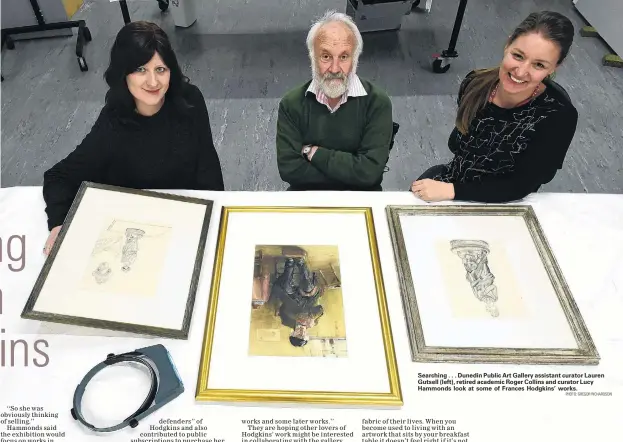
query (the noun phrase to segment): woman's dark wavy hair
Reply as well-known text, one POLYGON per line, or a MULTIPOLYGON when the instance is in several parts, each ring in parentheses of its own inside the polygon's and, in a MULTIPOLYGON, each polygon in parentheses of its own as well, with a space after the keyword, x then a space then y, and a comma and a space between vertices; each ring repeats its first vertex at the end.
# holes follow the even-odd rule
POLYGON ((170 83, 166 95, 166 100, 171 102, 176 110, 183 113, 191 107, 184 97, 189 80, 182 72, 167 34, 160 27, 153 23, 144 21, 136 21, 125 25, 119 32, 111 49, 109 66, 104 74, 104 78, 109 87, 106 97, 106 105, 112 111, 123 121, 130 121, 135 109, 135 101, 127 86, 126 77, 151 60, 156 53, 158 53, 170 71, 170 83))

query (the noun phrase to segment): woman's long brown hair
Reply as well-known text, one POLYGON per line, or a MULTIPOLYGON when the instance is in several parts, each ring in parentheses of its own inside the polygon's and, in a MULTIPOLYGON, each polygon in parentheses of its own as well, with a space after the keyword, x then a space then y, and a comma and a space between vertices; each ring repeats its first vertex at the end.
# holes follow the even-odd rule
MULTIPOLYGON (((530 33, 539 33, 545 38, 556 43, 560 50, 558 65, 560 65, 567 55, 573 40, 574 30, 573 25, 567 17, 555 12, 545 11, 530 14, 514 31, 507 41, 506 47, 512 44, 518 37, 530 33)), ((480 110, 485 107, 492 92, 499 80, 499 66, 497 67, 475 71, 470 77, 461 96, 455 123, 458 130, 463 134, 467 133, 472 121, 480 110)))

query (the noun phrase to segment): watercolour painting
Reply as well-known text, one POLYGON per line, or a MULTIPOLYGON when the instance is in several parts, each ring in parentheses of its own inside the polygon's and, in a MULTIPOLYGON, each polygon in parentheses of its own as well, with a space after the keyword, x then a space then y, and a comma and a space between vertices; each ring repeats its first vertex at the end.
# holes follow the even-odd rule
POLYGON ((310 246, 276 245, 258 245, 255 252, 250 335, 249 340, 249 354, 257 356, 288 356, 347 357, 347 343, 340 275, 339 255, 337 246, 314 245, 310 246))

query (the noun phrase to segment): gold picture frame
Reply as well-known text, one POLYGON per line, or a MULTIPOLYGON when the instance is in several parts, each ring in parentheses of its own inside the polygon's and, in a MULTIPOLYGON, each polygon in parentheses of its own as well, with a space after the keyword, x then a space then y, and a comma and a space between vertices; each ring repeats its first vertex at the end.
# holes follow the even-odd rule
MULTIPOLYGON (((288 402, 316 404, 395 407, 403 404, 402 395, 389 317, 372 212, 371 208, 359 207, 348 208, 320 207, 236 207, 222 207, 222 209, 207 316, 205 327, 196 391, 196 400, 203 402, 288 402), (360 217, 364 225, 356 223, 361 232, 365 231, 367 238, 356 237, 358 242, 367 241, 362 247, 369 249, 370 269, 374 283, 375 299, 368 299, 368 303, 379 312, 377 316, 384 360, 381 371, 389 388, 384 392, 366 391, 337 391, 329 389, 230 388, 208 387, 212 376, 216 376, 214 370, 223 364, 232 367, 252 365, 252 361, 239 364, 226 362, 219 356, 215 357, 215 331, 218 327, 220 303, 229 302, 232 296, 248 296, 237 290, 228 290, 224 298, 220 290, 225 290, 223 274, 228 252, 230 261, 237 252, 231 238, 240 238, 241 232, 231 231, 232 219, 236 220, 241 215, 249 217, 266 215, 279 219, 290 216, 295 217, 325 217, 347 215, 360 217)), ((234 341, 229 341, 229 332, 233 326, 229 318, 225 318, 228 335, 227 339, 228 354, 236 352, 234 341)), ((331 358, 317 358, 313 363, 323 363, 331 358)), ((343 282, 346 286, 351 275, 346 275, 343 282)), ((296 358, 291 358, 285 366, 290 366, 296 358)), ((241 248, 250 252, 251 247, 246 245, 241 248)), ((277 366, 284 367, 283 362, 279 362, 277 366)), ((254 373, 254 368, 244 368, 254 373)), ((355 314, 346 319, 355 319, 355 314)), ((243 274, 250 268, 244 267, 243 274)), ((250 225, 246 222, 238 225, 250 225)))
MULTIPOLYGON (((551 249, 542 228, 532 207, 528 205, 475 205, 386 206, 386 212, 398 275, 413 361, 418 362, 496 363, 527 364, 594 365, 599 364, 600 357, 583 318, 551 249), (431 217, 435 217, 434 225, 445 235, 450 225, 443 217, 457 217, 454 226, 464 225, 469 217, 493 217, 483 229, 495 230, 494 223, 505 217, 518 217, 524 222, 514 222, 518 227, 521 223, 526 230, 524 237, 537 251, 531 255, 547 275, 540 279, 549 283, 557 299, 551 301, 552 306, 556 305, 563 312, 559 315, 567 325, 568 342, 574 341, 575 347, 498 347, 478 345, 451 346, 427 343, 423 317, 426 313, 418 298, 417 284, 423 287, 419 294, 421 300, 435 296, 422 294, 431 286, 424 282, 426 275, 413 276, 412 272, 420 272, 417 268, 423 261, 409 256, 405 240, 405 234, 412 240, 418 235, 411 233, 416 225, 420 227, 433 222, 431 217), (425 217, 429 219, 419 224, 415 221, 408 221, 410 232, 405 233, 401 217, 425 217)), ((418 253, 427 257, 426 246, 411 243, 410 247, 419 248, 418 253)), ((465 266, 462 276, 454 278, 469 287, 465 280, 469 271, 465 266)), ((521 254, 517 247, 509 247, 515 254, 521 254)), ((487 248, 486 253, 492 255, 494 250, 491 246, 491 254, 487 248)), ((437 234, 431 229, 427 235, 437 234)), ((529 280, 535 276, 527 276, 523 280, 529 280)), ((462 228, 456 227, 455 231, 460 232, 462 228)), ((430 307, 431 302, 423 301, 430 307)), ((471 239, 472 244, 479 241, 471 239)), ((473 284, 472 291, 477 294, 473 284)), ((440 265, 450 261, 443 261, 440 265)))

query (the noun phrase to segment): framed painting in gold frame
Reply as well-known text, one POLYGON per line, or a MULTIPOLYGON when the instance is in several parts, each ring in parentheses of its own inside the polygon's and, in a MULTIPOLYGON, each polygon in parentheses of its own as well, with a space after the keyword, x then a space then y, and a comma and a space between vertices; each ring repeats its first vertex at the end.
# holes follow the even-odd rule
POLYGON ((403 404, 371 208, 293 207, 223 207, 222 212, 196 392, 197 402, 294 402, 317 404, 394 407, 403 404))
POLYGON ((386 208, 408 330, 413 361, 436 362, 591 365, 599 364, 599 354, 532 207, 527 205, 430 205, 426 206, 390 206, 386 208))

